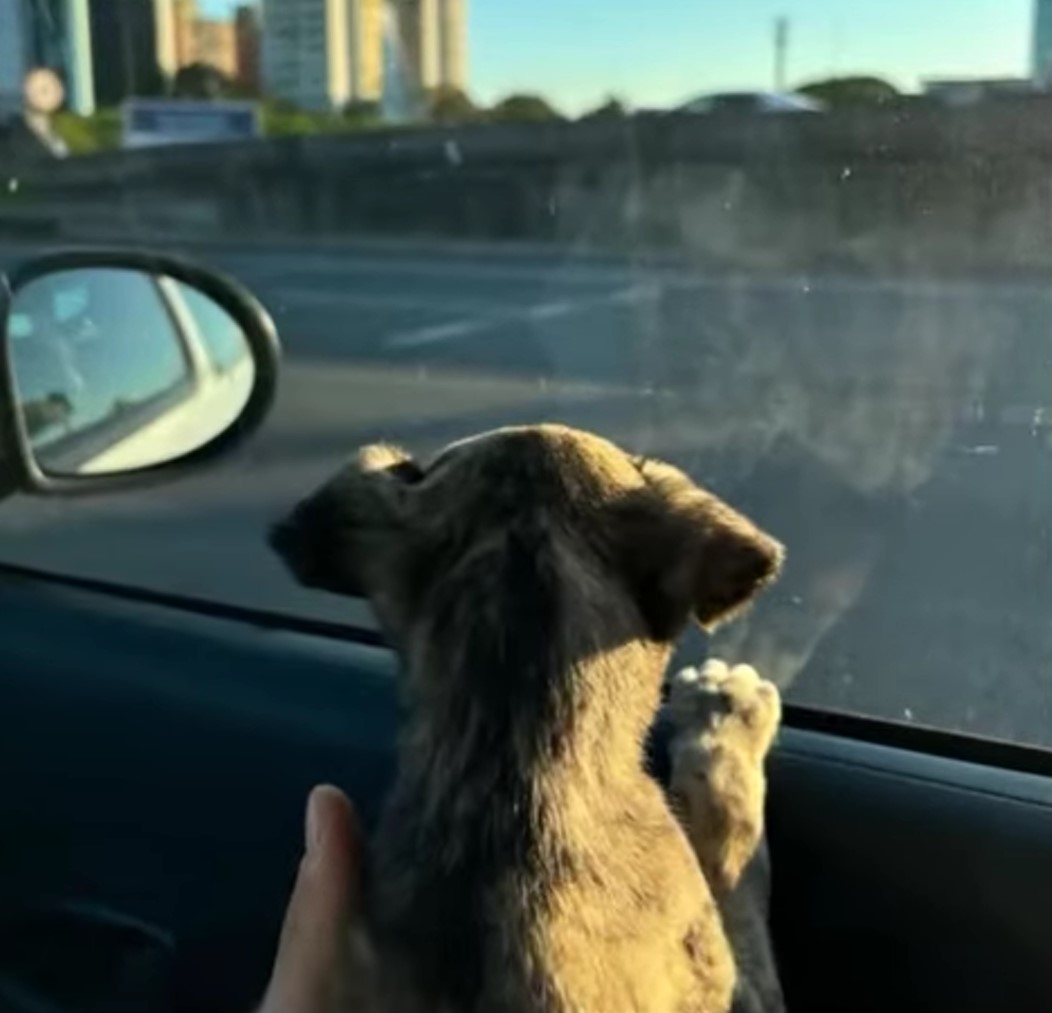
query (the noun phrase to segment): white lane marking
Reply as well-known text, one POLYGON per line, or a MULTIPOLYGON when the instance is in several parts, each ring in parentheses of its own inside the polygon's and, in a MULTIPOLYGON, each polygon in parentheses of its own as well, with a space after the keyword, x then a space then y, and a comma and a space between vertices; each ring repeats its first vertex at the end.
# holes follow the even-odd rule
POLYGON ((538 320, 553 319, 573 313, 575 307, 573 303, 565 301, 559 301, 544 304, 540 304, 532 307, 529 313, 530 318, 538 320))
POLYGON ((454 341, 480 334, 497 327, 515 323, 546 321, 588 312, 608 306, 633 305, 658 299, 661 289, 653 285, 640 285, 595 297, 571 301, 565 300, 542 303, 520 309, 510 310, 495 316, 467 318, 440 325, 434 325, 392 335, 383 343, 389 348, 414 348, 454 341))
POLYGON ((505 308, 503 304, 486 301, 473 301, 418 298, 405 295, 381 295, 349 291, 276 287, 265 294, 271 303, 291 302, 328 308, 340 304, 370 308, 435 311, 442 310, 464 314, 501 314, 505 308))
POLYGON ((385 340, 385 346, 391 348, 413 348, 442 343, 482 333, 501 321, 491 318, 484 319, 468 319, 456 321, 447 324, 430 326, 394 335, 385 340))

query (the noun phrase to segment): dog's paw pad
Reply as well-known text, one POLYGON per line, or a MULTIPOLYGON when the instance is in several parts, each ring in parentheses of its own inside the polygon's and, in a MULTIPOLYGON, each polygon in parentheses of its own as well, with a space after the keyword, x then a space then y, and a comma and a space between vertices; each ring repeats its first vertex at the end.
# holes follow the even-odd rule
POLYGON ((676 673, 669 679, 667 711, 678 735, 686 734, 712 736, 735 731, 744 732, 749 739, 754 738, 761 748, 766 749, 773 737, 781 717, 781 703, 778 691, 774 684, 762 679, 752 666, 740 665, 732 668, 719 659, 711 659, 701 668, 687 668, 676 673))

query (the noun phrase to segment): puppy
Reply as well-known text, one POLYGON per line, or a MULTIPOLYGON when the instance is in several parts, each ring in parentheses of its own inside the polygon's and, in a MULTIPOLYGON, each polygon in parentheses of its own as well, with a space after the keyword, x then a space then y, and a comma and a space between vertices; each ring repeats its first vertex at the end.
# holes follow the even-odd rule
POLYGON ((762 840, 763 759, 778 723, 778 693, 750 670, 711 666, 673 680, 667 711, 673 726, 672 787, 678 818, 642 764, 643 742, 655 715, 673 642, 692 617, 709 628, 733 616, 776 576, 783 556, 780 545, 669 465, 630 456, 599 437, 555 425, 494 431, 450 446, 424 467, 393 446, 371 446, 274 529, 271 543, 302 583, 339 594, 368 597, 404 664, 407 711, 396 776, 371 852, 370 927, 379 958, 380 1007, 388 1013, 692 1013, 779 1008, 780 998, 763 924, 764 869, 755 892, 748 878, 762 840))

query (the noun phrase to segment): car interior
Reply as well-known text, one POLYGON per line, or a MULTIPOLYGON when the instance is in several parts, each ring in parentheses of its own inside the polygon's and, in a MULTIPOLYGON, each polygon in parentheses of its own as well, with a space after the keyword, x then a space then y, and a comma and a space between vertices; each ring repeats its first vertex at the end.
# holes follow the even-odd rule
MULTIPOLYGON (((367 827, 375 821, 391 776, 399 717, 396 660, 377 632, 4 564, 0 582, 3 847, 0 851, 0 998, 8 1010, 249 1009, 262 992, 300 848, 302 803, 312 785, 335 782, 353 797, 367 827)), ((1045 927, 1052 886, 1052 782, 1042 750, 789 704, 770 767, 769 836, 774 869, 773 932, 789 1009, 1045 1009, 1052 998, 1045 927)), ((42 495, 106 494, 106 482, 171 482, 249 437, 267 411, 279 368, 274 326, 256 301, 233 283, 185 261, 106 251, 45 257, 12 274, 5 313, 18 312, 20 291, 47 272, 137 270, 196 283, 241 326, 257 383, 230 429, 199 429, 212 443, 154 442, 154 451, 183 458, 132 472, 49 477, 36 465, 9 368, 4 420, 11 485, 42 495)), ((666 741, 657 725, 649 748, 655 778, 667 777, 666 741)), ((688 637, 677 660, 696 660, 708 649, 700 634, 688 637)))
MULTIPOLYGON (((303 592, 264 561, 267 525, 358 444, 384 438, 429 449, 488 427, 564 419, 677 463, 770 529, 789 549, 786 578, 747 615, 712 637, 693 629, 677 648, 674 667, 719 653, 753 663, 783 691, 784 722, 768 764, 767 829, 773 876, 771 929, 788 1011, 1048 1013, 1052 1006, 1052 473, 1048 191, 1052 3, 974 4, 949 31, 945 4, 866 4, 855 29, 825 4, 783 3, 794 15, 729 23, 664 2, 662 32, 612 12, 597 31, 608 62, 559 49, 547 99, 529 70, 548 61, 544 32, 505 2, 468 21, 488 85, 474 102, 451 33, 461 5, 441 0, 446 14, 432 72, 418 37, 398 27, 407 3, 384 6, 386 91, 315 98, 325 74, 289 84, 150 49, 169 91, 149 90, 126 54, 164 34, 98 2, 83 7, 97 37, 122 22, 127 51, 96 71, 97 111, 83 104, 84 75, 56 4, 11 4, 39 28, 35 70, 0 146, 0 1010, 14 1013, 249 1012, 263 996, 303 845, 303 802, 316 784, 339 785, 372 829, 392 778, 400 716, 398 661, 365 604, 303 592), (635 35, 649 67, 667 63, 670 84, 647 83, 622 55, 635 35), (634 99, 574 88, 580 71, 634 99), (929 47, 923 58, 893 42, 904 33, 929 47), (528 65, 506 48, 520 39, 528 65)), ((276 66, 297 14, 275 0, 196 13, 199 41, 226 15, 276 66)), ((657 721, 646 751, 653 777, 668 784, 667 730, 657 721)))

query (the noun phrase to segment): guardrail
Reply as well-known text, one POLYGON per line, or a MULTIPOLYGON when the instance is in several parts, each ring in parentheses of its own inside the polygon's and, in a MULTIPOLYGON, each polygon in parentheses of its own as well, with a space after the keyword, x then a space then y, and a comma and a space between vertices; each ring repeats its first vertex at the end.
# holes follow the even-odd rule
POLYGON ((1036 98, 954 110, 924 103, 817 116, 719 116, 651 115, 568 124, 493 125, 294 138, 233 145, 150 149, 104 154, 33 167, 15 203, 0 203, 0 231, 33 221, 65 238, 196 239, 394 236, 544 242, 578 249, 626 252, 659 250, 731 270, 770 271, 856 270, 875 273, 1044 272, 1052 263, 1052 99, 1036 98))

